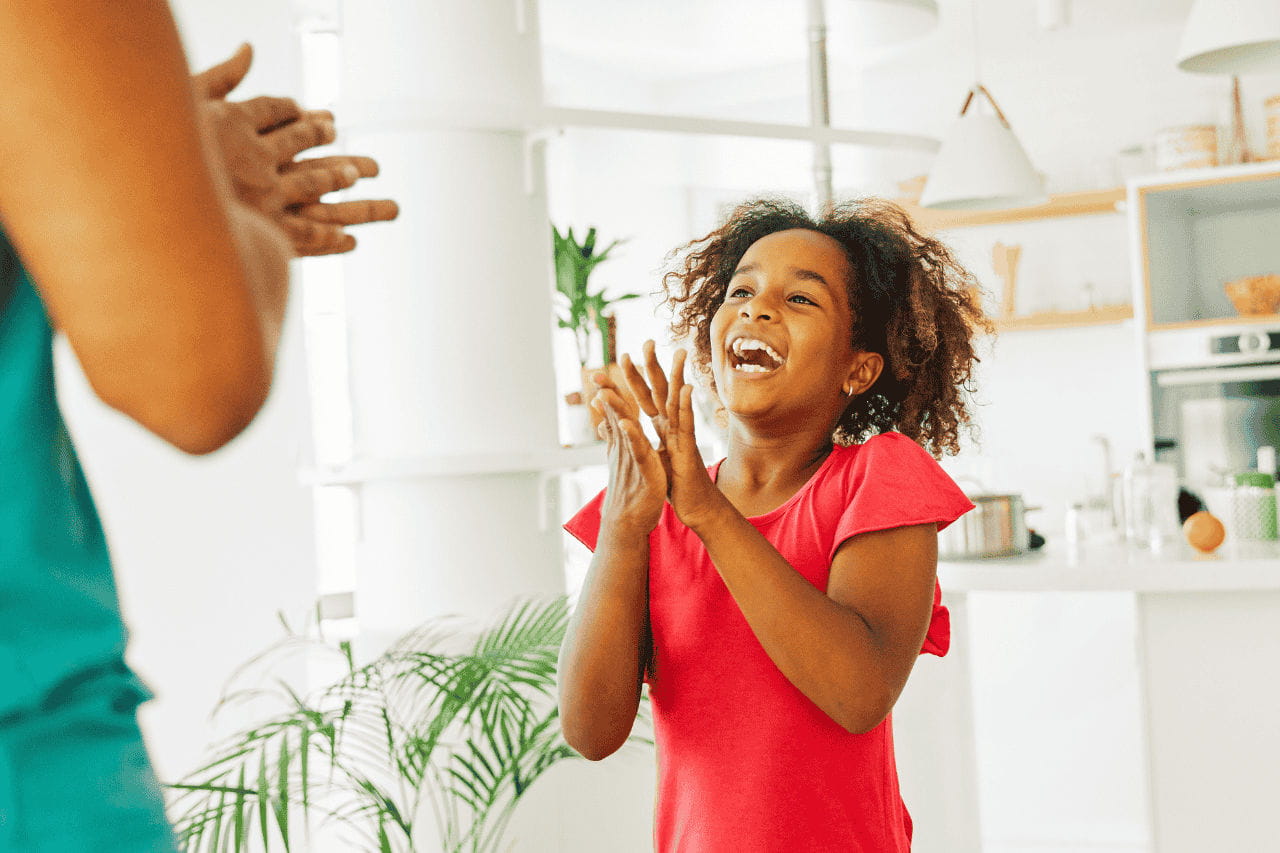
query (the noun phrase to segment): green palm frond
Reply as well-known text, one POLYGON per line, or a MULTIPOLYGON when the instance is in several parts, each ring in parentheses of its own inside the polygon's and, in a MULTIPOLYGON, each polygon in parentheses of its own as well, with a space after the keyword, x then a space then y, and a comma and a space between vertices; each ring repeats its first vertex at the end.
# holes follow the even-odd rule
POLYGON ((637 298, 642 294, 629 293, 614 297, 607 297, 603 289, 591 294, 589 290, 589 279, 596 267, 608 259, 613 251, 626 240, 613 240, 602 250, 596 252, 597 230, 592 226, 581 244, 577 243, 571 227, 562 235, 553 224, 552 232, 555 281, 560 313, 558 320, 559 327, 571 329, 575 336, 580 364, 585 367, 588 357, 589 341, 592 329, 598 329, 602 335, 611 306, 621 301, 637 298))
MULTIPOLYGON (((427 803, 435 813, 440 846, 451 853, 496 851, 515 805, 542 774, 559 761, 578 757, 560 736, 555 697, 556 662, 570 615, 565 598, 545 602, 519 601, 495 624, 470 640, 460 620, 438 620, 406 635, 379 658, 358 666, 345 643, 337 651, 346 659, 346 676, 304 696, 284 682, 228 693, 222 704, 273 699, 276 712, 218 745, 205 764, 171 787, 174 822, 184 850, 196 853, 303 848, 309 835, 321 831, 342 833, 350 850, 413 852, 416 814, 427 803)), ((295 652, 303 645, 294 634, 251 662, 255 668, 268 666, 275 655, 295 652)))

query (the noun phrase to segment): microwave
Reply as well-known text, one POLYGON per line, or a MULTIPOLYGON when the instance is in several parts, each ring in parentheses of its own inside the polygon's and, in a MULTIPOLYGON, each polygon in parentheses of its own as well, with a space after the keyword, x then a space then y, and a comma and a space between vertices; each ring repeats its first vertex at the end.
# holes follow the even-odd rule
POLYGON ((1258 448, 1266 445, 1280 449, 1280 325, 1225 325, 1218 326, 1152 330, 1148 337, 1148 364, 1151 386, 1152 431, 1156 461, 1174 464, 1184 484, 1191 490, 1223 484, 1229 474, 1255 468, 1258 448))

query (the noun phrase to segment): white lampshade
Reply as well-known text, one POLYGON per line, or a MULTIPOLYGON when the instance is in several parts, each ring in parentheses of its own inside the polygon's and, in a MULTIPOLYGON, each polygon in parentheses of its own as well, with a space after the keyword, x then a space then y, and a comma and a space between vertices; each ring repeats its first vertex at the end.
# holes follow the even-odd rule
MULTIPOLYGON (((1034 206, 1048 201, 1040 175, 1035 171, 1025 151, 1002 116, 989 114, 979 109, 968 109, 970 101, 966 101, 966 106, 943 140, 922 193, 920 204, 924 207, 947 210, 990 210, 1034 206)), ((969 99, 980 90, 986 95, 985 89, 976 86, 969 99)))
POLYGON ((1196 0, 1189 14, 1178 56, 1178 67, 1187 72, 1235 75, 1280 69, 1280 0, 1196 0))
POLYGON ((845 2, 827 2, 826 9, 829 37, 833 45, 847 61, 859 62, 864 53, 871 52, 878 54, 885 49, 920 37, 936 28, 939 15, 936 0, 845 0, 845 2))

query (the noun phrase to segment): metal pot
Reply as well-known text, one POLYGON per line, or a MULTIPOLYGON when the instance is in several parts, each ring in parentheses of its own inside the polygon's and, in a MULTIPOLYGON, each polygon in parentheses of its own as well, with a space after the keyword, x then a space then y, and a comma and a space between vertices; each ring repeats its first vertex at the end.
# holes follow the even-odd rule
POLYGON ((962 516, 940 533, 938 539, 939 559, 952 560, 1015 556, 1030 550, 1030 537, 1025 518, 1026 507, 1020 494, 969 494, 969 498, 975 505, 975 509, 962 516))

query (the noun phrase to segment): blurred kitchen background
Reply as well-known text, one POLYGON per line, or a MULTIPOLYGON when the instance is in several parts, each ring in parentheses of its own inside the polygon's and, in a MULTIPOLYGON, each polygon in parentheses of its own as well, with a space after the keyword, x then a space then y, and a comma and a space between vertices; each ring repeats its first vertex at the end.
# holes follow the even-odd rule
MULTIPOLYGON (((300 623, 318 600, 331 630, 371 652, 421 620, 448 612, 487 620, 517 595, 576 590, 586 555, 557 525, 604 483, 603 450, 585 438, 580 356, 573 333, 557 326, 549 223, 617 245, 590 276, 607 297, 642 294, 612 307, 617 351, 635 351, 650 336, 671 352, 657 291, 668 251, 710 230, 733 203, 764 193, 814 202, 815 140, 828 144, 835 199, 877 194, 914 203, 971 86, 980 81, 997 101, 1049 196, 1040 213, 920 211, 920 222, 940 230, 978 277, 1001 332, 984 342, 974 398, 979 439, 944 467, 976 492, 1020 495, 1058 570, 1040 590, 1033 557, 1004 566, 1015 582, 957 576, 962 653, 919 662, 897 727, 904 789, 922 850, 1046 853, 1265 848, 1182 846, 1160 834, 1143 638, 1148 628, 1124 577, 1122 473, 1140 453, 1157 453, 1197 495, 1256 465, 1257 448, 1274 441, 1280 390, 1275 372, 1197 379, 1192 369, 1277 360, 1280 332, 1276 305, 1241 321, 1225 281, 1280 272, 1280 162, 1241 164, 1230 73, 1188 73, 1177 66, 1193 3, 1175 0, 825 0, 830 132, 811 127, 811 4, 797 0, 364 0, 174 0, 192 63, 203 68, 250 40, 256 64, 239 95, 294 93, 308 106, 334 108, 346 152, 377 155, 384 173, 361 190, 401 201, 400 221, 363 230, 354 256, 296 262, 296 287, 275 391, 266 411, 236 444, 209 459, 185 459, 95 402, 64 350, 62 395, 110 537, 133 641, 132 661, 159 694, 142 712, 157 764, 167 781, 196 766, 216 728, 207 718, 234 667, 281 636, 278 611, 300 623), (1119 580, 1072 588, 1071 565, 1099 578, 1112 564, 1119 580)), ((510 831, 516 850, 649 850, 654 759, 635 746, 603 763, 560 765, 523 802, 510 831)), ((1280 70, 1239 74, 1244 141, 1255 158, 1280 157, 1280 70)), ((590 337, 587 365, 600 365, 602 340, 590 337)), ((718 444, 709 422, 701 438, 711 454, 718 444)), ((1277 775, 1249 782, 1280 792, 1277 775)), ((1179 539, 1164 555, 1190 560, 1179 539)))

